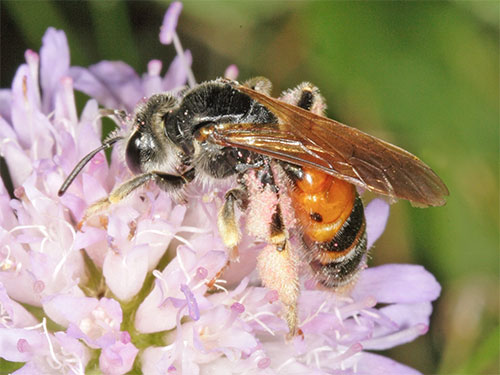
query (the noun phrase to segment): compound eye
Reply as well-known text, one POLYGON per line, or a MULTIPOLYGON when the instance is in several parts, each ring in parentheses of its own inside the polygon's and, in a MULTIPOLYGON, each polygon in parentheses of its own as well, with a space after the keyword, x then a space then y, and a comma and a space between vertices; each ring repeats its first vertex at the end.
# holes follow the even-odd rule
POLYGON ((138 174, 142 173, 141 164, 141 149, 143 146, 140 132, 136 131, 129 140, 126 149, 126 162, 128 167, 133 174, 138 174))

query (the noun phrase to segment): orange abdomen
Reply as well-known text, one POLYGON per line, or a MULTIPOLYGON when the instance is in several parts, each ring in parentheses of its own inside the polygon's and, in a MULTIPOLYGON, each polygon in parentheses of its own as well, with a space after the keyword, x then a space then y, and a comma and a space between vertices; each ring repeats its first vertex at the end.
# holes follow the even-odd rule
POLYGON ((292 198, 297 217, 304 229, 304 233, 312 240, 318 242, 326 242, 331 241, 351 214, 354 204, 356 196, 356 191, 354 185, 314 169, 303 168, 303 178, 296 181, 296 188, 292 193, 292 198))

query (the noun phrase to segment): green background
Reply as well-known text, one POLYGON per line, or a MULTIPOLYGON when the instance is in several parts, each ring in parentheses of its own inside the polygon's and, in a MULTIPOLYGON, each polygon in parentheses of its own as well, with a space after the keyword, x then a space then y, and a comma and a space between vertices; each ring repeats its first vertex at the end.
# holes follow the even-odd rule
MULTIPOLYGON (((198 1, 186 2, 177 27, 183 46, 191 50, 194 57, 193 69, 198 82, 223 75, 226 66, 233 63, 239 67, 241 80, 258 75, 269 77, 274 83, 274 94, 307 80, 319 86, 329 105, 328 116, 361 129, 407 149, 428 163, 445 181, 451 193, 446 207, 417 210, 404 201, 392 206, 388 228, 372 253, 372 264, 399 262, 422 264, 437 277, 443 288, 442 296, 436 304, 429 334, 409 344, 387 351, 392 358, 430 374, 499 374, 499 366, 499 52, 499 3, 495 1, 424 2, 238 1, 198 1)), ((9 87, 17 66, 24 61, 24 51, 28 48, 38 51, 46 28, 50 25, 65 30, 69 41, 73 65, 87 66, 102 60, 123 60, 143 74, 150 59, 159 58, 167 65, 175 53, 172 46, 162 46, 156 37, 168 2, 78 1, 3 1, 1 6, 1 87, 9 87)))

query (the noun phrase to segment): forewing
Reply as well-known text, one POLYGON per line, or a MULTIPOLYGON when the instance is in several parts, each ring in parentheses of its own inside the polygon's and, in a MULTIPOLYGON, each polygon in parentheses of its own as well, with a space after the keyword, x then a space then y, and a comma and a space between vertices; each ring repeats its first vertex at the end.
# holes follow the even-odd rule
POLYGON ((278 117, 280 124, 220 124, 214 127, 213 140, 218 144, 246 149, 295 164, 317 168, 337 177, 377 193, 408 200, 419 206, 438 206, 444 204, 448 191, 441 179, 425 164, 415 156, 404 150, 353 128, 267 96, 243 86, 237 88, 266 107, 278 117))

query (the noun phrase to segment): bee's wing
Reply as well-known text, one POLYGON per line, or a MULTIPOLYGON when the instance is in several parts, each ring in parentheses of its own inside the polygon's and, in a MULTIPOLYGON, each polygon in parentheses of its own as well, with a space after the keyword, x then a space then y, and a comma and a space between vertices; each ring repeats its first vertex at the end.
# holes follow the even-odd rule
POLYGON ((221 145, 242 148, 295 164, 313 167, 371 191, 392 197, 406 199, 419 206, 439 206, 445 203, 445 197, 449 194, 447 188, 440 178, 425 164, 415 156, 400 148, 345 125, 267 96, 243 86, 237 88, 266 107, 279 118, 279 124, 222 124, 215 126, 210 137, 212 141, 221 145))

